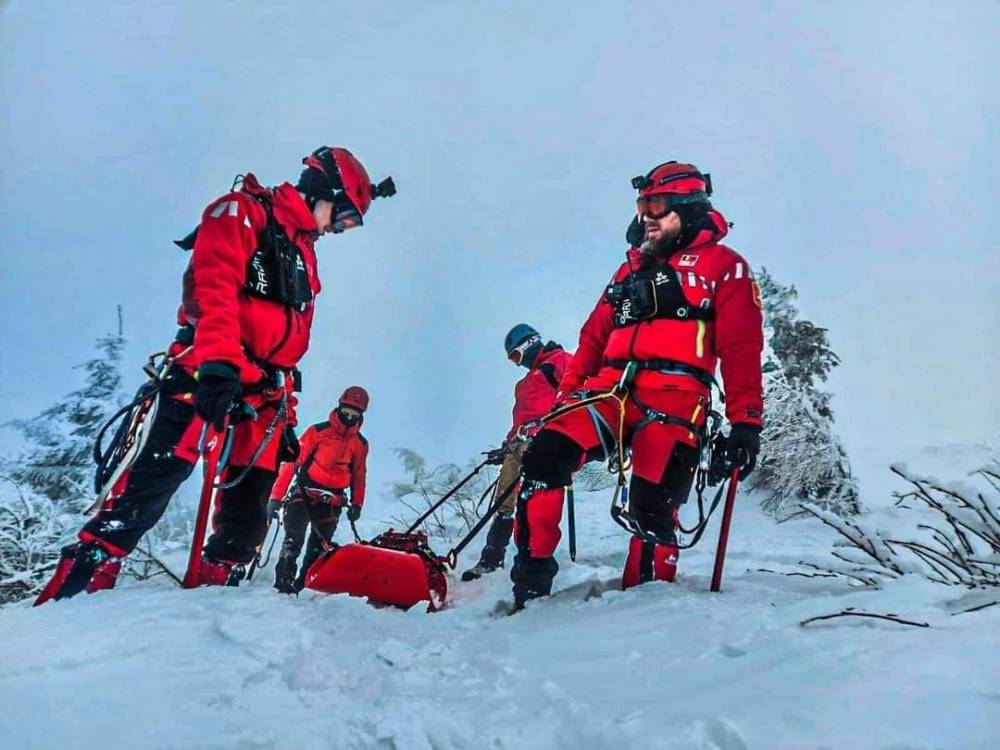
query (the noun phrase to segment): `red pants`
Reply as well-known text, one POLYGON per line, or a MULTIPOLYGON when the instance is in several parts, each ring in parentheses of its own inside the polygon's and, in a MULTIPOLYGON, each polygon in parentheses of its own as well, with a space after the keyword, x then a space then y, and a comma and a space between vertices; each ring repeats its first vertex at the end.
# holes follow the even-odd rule
MULTIPOLYGON (((523 459, 525 481, 519 501, 516 533, 518 552, 512 572, 515 599, 519 601, 550 593, 552 580, 559 568, 553 557, 559 542, 564 488, 585 461, 601 458, 616 450, 622 412, 618 402, 610 398, 554 419, 534 438, 523 459)), ((630 488, 629 510, 643 529, 665 540, 673 540, 676 507, 686 499, 694 479, 698 458, 698 434, 691 428, 700 426, 704 421, 707 396, 701 392, 639 389, 625 401, 621 439, 631 444, 633 477, 630 488), (685 426, 655 420, 657 413, 690 424, 685 426)), ((676 545, 669 549, 646 550, 640 545, 632 545, 623 583, 629 585, 654 578, 671 580, 676 559, 676 545)), ((592 384, 588 380, 583 389, 607 390, 607 383, 592 384)))

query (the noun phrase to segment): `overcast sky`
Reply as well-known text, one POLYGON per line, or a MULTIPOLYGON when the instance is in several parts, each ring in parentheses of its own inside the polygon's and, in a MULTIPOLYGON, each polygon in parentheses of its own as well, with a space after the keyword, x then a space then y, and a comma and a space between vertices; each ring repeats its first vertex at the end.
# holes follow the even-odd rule
POLYGON ((31 415, 79 384, 71 365, 89 358, 95 338, 115 327, 115 304, 124 305, 131 388, 139 384, 141 360, 170 340, 186 256, 170 243, 194 226, 204 206, 248 169, 269 185, 297 177, 300 158, 321 144, 348 146, 377 179, 392 173, 400 194, 374 204, 362 229, 318 243, 323 292, 319 300, 301 410, 305 422, 322 418, 346 384, 363 384, 373 395, 365 430, 373 445, 373 482, 397 473, 391 446, 421 448, 433 460, 462 459, 498 441, 508 426, 512 386, 521 373, 503 359, 502 335, 523 320, 572 348, 582 323, 622 255, 624 230, 635 205, 628 179, 669 158, 692 161, 713 174, 716 205, 735 225, 727 241, 754 265, 799 288, 802 315, 827 328, 843 364, 831 381, 839 428, 863 481, 897 455, 893 446, 997 437, 1000 309, 997 238, 1000 5, 994 2, 762 3, 610 2, 591 3, 71 2, 10 0, 0 3, 0 300, 0 420, 31 415))

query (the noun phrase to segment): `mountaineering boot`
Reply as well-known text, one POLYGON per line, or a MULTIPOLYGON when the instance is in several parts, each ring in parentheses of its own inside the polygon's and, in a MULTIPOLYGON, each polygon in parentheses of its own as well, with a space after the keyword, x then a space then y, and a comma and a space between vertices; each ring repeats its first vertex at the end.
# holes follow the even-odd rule
POLYGON ((245 564, 240 562, 221 560, 213 560, 201 558, 198 576, 198 586, 238 586, 245 575, 245 564))
POLYGON ((679 550, 675 542, 657 543, 646 541, 636 535, 630 539, 629 551, 622 577, 622 590, 653 580, 672 582, 676 575, 679 550))
POLYGON ((275 566, 275 575, 274 588, 281 593, 290 594, 295 594, 297 591, 294 586, 296 570, 296 559, 282 554, 279 558, 275 566))
POLYGON ((121 566, 121 558, 114 557, 97 543, 77 542, 62 549, 60 561, 52 578, 39 595, 35 602, 35 607, 51 599, 58 600, 71 597, 83 591, 89 593, 114 588, 121 566))
POLYGON ((497 515, 491 525, 487 535, 487 539, 479 561, 474 567, 463 572, 462 581, 469 581, 478 579, 483 575, 504 567, 505 553, 513 532, 514 520, 512 516, 497 515))

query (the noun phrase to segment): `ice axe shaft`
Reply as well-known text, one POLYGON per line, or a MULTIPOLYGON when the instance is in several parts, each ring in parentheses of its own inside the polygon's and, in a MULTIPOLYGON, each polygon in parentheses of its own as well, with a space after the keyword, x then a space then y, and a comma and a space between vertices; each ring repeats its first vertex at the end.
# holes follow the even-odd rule
POLYGON ((575 562, 577 549, 576 548, 575 508, 574 495, 574 488, 571 483, 567 488, 566 493, 568 517, 569 551, 570 559, 575 562))
POLYGON ((203 482, 187 569, 182 584, 183 589, 198 587, 203 546, 209 517, 217 490, 217 477, 224 469, 232 439, 232 428, 227 425, 222 433, 213 431, 211 425, 206 422, 202 438, 203 482))
POLYGON ((739 480, 739 467, 735 467, 729 479, 729 485, 726 497, 715 560, 714 569, 710 588, 711 592, 720 592, 723 569, 736 493, 739 480))

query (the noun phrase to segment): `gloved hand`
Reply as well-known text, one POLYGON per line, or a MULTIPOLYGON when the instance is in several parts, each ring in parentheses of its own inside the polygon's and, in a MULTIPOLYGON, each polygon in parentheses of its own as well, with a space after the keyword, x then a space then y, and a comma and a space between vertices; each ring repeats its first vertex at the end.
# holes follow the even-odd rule
POLYGON ((282 434, 281 442, 279 452, 279 461, 284 462, 293 462, 297 460, 301 451, 300 444, 294 429, 290 424, 286 424, 282 434))
POLYGON ((504 462, 505 452, 503 448, 497 448, 486 452, 486 465, 500 465, 504 462))
POLYGON ((267 504, 267 518, 270 520, 277 520, 281 507, 281 502, 277 499, 271 498, 267 504))
POLYGON ((732 425, 727 441, 727 451, 726 456, 731 470, 736 467, 740 468, 739 479, 743 480, 748 477, 755 467, 757 458, 760 448, 760 437, 761 427, 745 423, 737 423, 732 425))
POLYGON ((347 517, 350 522, 356 522, 360 518, 361 512, 361 506, 355 505, 348 505, 347 512, 347 517))
MULTIPOLYGON (((241 386, 237 374, 229 375, 220 374, 221 368, 217 366, 208 373, 202 372, 199 376, 199 380, 194 403, 196 414, 207 423, 211 423, 216 430, 220 431, 224 428, 226 416, 234 402, 238 399, 241 392, 241 386)), ((233 369, 224 364, 227 369, 233 369)))
POLYGON ((645 239, 645 229, 644 224, 636 214, 632 219, 626 231, 625 236, 626 240, 631 247, 640 247, 645 239))

